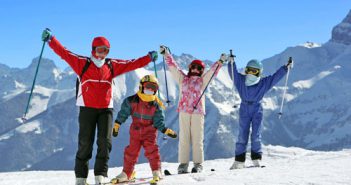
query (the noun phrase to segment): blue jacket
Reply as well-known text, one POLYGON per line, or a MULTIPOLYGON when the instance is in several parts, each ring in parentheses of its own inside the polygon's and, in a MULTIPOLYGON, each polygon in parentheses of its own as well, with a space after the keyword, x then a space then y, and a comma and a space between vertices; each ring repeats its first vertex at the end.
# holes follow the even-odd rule
MULTIPOLYGON (((233 66, 234 70, 234 84, 238 91, 240 97, 242 101, 242 103, 247 102, 253 102, 258 103, 262 100, 264 95, 268 91, 276 84, 282 79, 287 72, 288 68, 285 65, 280 68, 272 75, 270 75, 266 77, 261 78, 261 79, 257 84, 250 86, 246 86, 245 83, 245 75, 238 73, 237 68, 235 62, 233 66)), ((232 77, 232 72, 233 72, 231 63, 228 66, 228 70, 230 77, 231 79, 232 77)))

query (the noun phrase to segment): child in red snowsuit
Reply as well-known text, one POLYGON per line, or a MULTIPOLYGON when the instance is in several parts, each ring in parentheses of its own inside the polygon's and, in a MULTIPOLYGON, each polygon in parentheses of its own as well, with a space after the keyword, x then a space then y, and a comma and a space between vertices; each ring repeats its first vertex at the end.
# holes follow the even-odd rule
POLYGON ((128 117, 131 116, 133 121, 130 127, 130 141, 129 146, 125 147, 123 172, 111 181, 113 183, 117 183, 130 181, 133 177, 134 167, 137 161, 141 147, 143 147, 145 151, 145 156, 149 161, 153 176, 153 180, 158 181, 161 176, 161 163, 158 145, 157 144, 157 130, 158 130, 172 138, 176 138, 177 134, 172 130, 165 127, 163 108, 164 108, 162 103, 155 94, 158 89, 158 80, 152 75, 145 75, 140 82, 139 91, 135 94, 125 99, 122 104, 114 125, 113 131, 113 135, 117 136, 121 124, 125 122, 128 117))

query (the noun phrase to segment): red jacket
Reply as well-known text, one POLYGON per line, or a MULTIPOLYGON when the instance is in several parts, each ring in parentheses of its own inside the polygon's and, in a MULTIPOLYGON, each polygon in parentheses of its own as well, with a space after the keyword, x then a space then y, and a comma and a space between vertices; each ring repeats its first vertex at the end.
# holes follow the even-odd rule
MULTIPOLYGON (((113 108, 113 99, 112 97, 113 93, 112 82, 113 78, 124 73, 140 68, 147 65, 151 60, 150 55, 145 56, 134 60, 130 60, 110 59, 112 64, 114 74, 112 77, 111 71, 106 63, 100 68, 99 68, 92 62, 80 81, 77 100, 77 106, 81 106, 95 108, 113 108)), ((49 45, 54 51, 57 54, 64 60, 68 63, 75 73, 79 76, 82 72, 83 68, 89 57, 81 56, 75 54, 71 52, 61 45, 58 40, 53 36, 49 43, 49 45)))

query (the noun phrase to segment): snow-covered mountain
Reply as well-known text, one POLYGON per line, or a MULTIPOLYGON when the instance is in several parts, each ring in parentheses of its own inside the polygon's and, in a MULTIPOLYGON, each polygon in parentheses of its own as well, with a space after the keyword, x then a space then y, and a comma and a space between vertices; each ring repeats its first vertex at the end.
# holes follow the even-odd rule
MULTIPOLYGON (((351 180, 351 168, 349 168, 351 151, 350 149, 336 152, 321 152, 306 150, 298 148, 288 148, 276 146, 265 146, 264 154, 265 168, 250 168, 234 170, 228 170, 234 160, 230 159, 218 159, 205 161, 203 173, 178 175, 164 177, 159 183, 163 185, 187 185, 191 184, 202 185, 211 185, 215 184, 228 185, 234 184, 239 185, 253 185, 257 184, 264 185, 280 184, 299 185, 343 185, 350 184, 351 180)), ((0 173, 0 185, 45 185, 49 184, 51 185, 74 184, 75 177, 73 171, 29 171, 25 172, 20 172, 0 173)), ((148 162, 142 164, 137 164, 135 168, 137 181, 134 183, 128 183, 133 185, 148 184, 152 176, 148 162)), ((174 163, 162 162, 162 168, 175 173, 178 164, 174 163)), ((108 175, 110 179, 116 176, 122 171, 122 167, 108 169, 108 175)), ((93 170, 89 170, 88 183, 94 183, 94 175, 93 170)), ((250 166, 252 161, 247 161, 246 165, 250 166)))
MULTIPOLYGON (((264 110, 263 135, 262 139, 265 144, 270 144, 288 146, 296 146, 309 149, 326 150, 338 150, 351 147, 351 111, 350 107, 351 97, 350 89, 351 49, 350 35, 351 11, 344 20, 333 29, 331 39, 323 44, 306 43, 295 47, 289 47, 281 53, 263 61, 265 67, 264 73, 268 75, 273 73, 282 65, 286 63, 289 56, 293 57, 295 65, 289 78, 289 87, 283 117, 278 120, 279 107, 284 84, 283 80, 269 92, 263 102, 264 110)), ((77 120, 78 110, 75 106, 74 94, 75 76, 71 70, 60 71, 49 58, 42 61, 33 98, 28 116, 29 120, 23 124, 19 121, 24 111, 36 66, 38 59, 34 59, 30 66, 24 69, 11 68, 0 64, 0 113, 2 120, 0 124, 0 155, 3 159, 0 163, 0 171, 6 171, 40 169, 72 169, 76 152, 78 127, 77 120)), ((206 95, 205 156, 206 160, 211 159, 233 157, 238 125, 238 109, 231 108, 235 104, 240 104, 237 93, 234 102, 231 82, 225 65, 210 86, 206 95)), ((115 79, 115 114, 119 110, 122 99, 137 92, 139 79, 144 75, 153 73, 152 64, 148 68, 137 70, 121 76, 115 79)), ((178 131, 178 115, 176 111, 178 95, 178 87, 172 79, 171 75, 167 70, 169 95, 172 102, 166 112, 166 125, 178 131)), ((110 162, 111 166, 122 165, 123 156, 123 150, 128 141, 130 120, 122 126, 120 135, 114 140, 110 162)), ((165 140, 159 136, 159 143, 163 161, 176 162, 178 140, 169 139, 165 140)), ((194 57, 186 53, 175 57, 179 65, 186 70, 187 66, 194 57)), ((158 64, 158 74, 161 87, 161 96, 165 101, 166 96, 163 66, 158 64)), ((205 61, 209 67, 213 62, 205 61)))

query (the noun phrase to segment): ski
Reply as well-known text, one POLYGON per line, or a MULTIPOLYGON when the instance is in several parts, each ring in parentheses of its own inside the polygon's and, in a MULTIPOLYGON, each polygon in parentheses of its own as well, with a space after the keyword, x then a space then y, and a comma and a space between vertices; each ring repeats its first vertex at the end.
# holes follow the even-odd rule
MULTIPOLYGON (((180 173, 182 174, 172 174, 169 170, 165 169, 164 171, 164 175, 166 176, 177 175, 189 174, 190 172, 180 173)), ((210 172, 216 171, 216 170, 212 168, 210 171, 212 171, 210 172)), ((191 172, 192 173, 198 173, 196 172, 191 172)))
POLYGON ((149 181, 149 184, 152 185, 158 185, 159 181, 160 180, 156 181, 153 179, 149 181))
POLYGON ((189 174, 189 172, 187 172, 179 174, 172 174, 169 170, 165 169, 164 172, 165 177, 166 176, 177 175, 189 174))
MULTIPOLYGON (((148 181, 144 178, 138 178, 136 179, 130 180, 130 181, 115 183, 107 183, 106 185, 131 185, 142 184, 146 184, 147 182, 145 181, 148 181)), ((102 184, 104 185, 106 184, 102 184)))
POLYGON ((255 166, 251 165, 253 166, 247 166, 244 168, 265 168, 267 166, 263 165, 259 166, 255 166))

